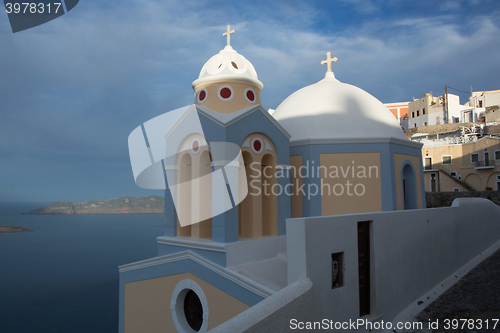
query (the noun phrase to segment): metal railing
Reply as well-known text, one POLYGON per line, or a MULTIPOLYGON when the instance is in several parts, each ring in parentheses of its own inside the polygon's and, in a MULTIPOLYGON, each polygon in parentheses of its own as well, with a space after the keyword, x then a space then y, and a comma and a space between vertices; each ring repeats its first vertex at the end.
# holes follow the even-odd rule
POLYGON ((495 165, 495 161, 493 160, 483 160, 481 161, 475 162, 475 167, 494 167, 495 165))

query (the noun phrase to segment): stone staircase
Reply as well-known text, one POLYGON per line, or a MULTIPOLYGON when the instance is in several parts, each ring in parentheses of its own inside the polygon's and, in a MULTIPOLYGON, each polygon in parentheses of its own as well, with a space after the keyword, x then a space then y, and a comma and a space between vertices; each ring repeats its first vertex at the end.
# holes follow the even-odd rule
POLYGON ((438 170, 450 178, 458 184, 462 186, 468 190, 469 191, 477 191, 476 189, 466 182, 457 178, 456 176, 452 176, 450 171, 444 167, 443 166, 439 166, 441 167, 438 167, 438 170))

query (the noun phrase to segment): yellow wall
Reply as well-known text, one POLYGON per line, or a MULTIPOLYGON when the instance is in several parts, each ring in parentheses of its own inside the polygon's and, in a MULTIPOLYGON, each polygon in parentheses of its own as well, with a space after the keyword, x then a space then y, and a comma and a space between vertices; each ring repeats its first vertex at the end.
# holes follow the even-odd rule
POLYGON ((335 153, 333 154, 320 154, 320 164, 323 169, 320 170, 323 193, 321 200, 321 208, 323 216, 332 215, 378 211, 382 210, 381 192, 380 167, 380 153, 335 153), (357 187, 358 195, 364 187, 364 194, 359 196, 355 194, 355 185, 359 184, 363 185, 357 187), (348 187, 347 182, 351 183, 350 190, 351 195, 348 194, 348 187), (326 176, 323 167, 326 167, 328 173, 326 176), (371 178, 368 177, 371 166, 371 178), (341 185, 344 191, 341 195, 341 185), (354 165, 354 178, 352 171, 354 165), (363 169, 366 170, 363 177, 363 169), (329 187, 331 191, 329 194, 328 189, 329 187), (375 175, 375 170, 379 171, 375 175))
POLYGON ((417 156, 401 154, 396 153, 394 156, 395 180, 396 187, 397 205, 398 210, 403 210, 403 199, 401 179, 401 169, 402 165, 405 160, 409 160, 412 164, 415 170, 417 193, 417 200, 418 208, 423 208, 422 198, 421 179, 420 171, 421 165, 420 158, 417 156))
MULTIPOLYGON (((489 160, 494 160, 494 154, 495 150, 500 150, 500 140, 491 138, 484 138, 475 142, 459 145, 454 145, 434 147, 424 147, 422 150, 423 158, 427 156, 432 158, 433 170, 442 169, 449 171, 455 171, 461 178, 472 186, 477 190, 485 190, 486 187, 491 187, 494 191, 496 188, 496 175, 500 173, 500 161, 492 161, 493 168, 483 169, 474 169, 478 165, 470 162, 470 153, 478 153, 480 162, 484 162, 484 152, 489 151, 489 160), (442 156, 445 155, 452 155, 452 165, 442 165, 442 156)), ((440 172, 436 171, 424 171, 425 183, 425 190, 430 192, 430 173, 436 173, 436 176, 439 180, 438 191, 451 191, 455 188, 460 188, 461 191, 466 189, 459 184, 440 172)))
POLYGON ((126 283, 125 286, 125 333, 155 333, 176 332, 170 308, 170 303, 174 289, 179 282, 186 279, 190 279, 200 286, 207 300, 209 315, 209 319, 208 331, 249 308, 249 306, 201 279, 190 273, 183 273, 175 275, 126 283))

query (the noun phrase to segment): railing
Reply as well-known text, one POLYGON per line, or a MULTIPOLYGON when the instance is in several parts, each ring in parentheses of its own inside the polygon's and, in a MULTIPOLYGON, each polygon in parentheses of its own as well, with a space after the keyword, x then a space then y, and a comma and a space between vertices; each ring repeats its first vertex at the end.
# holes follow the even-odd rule
POLYGON ((493 160, 482 160, 484 161, 479 161, 475 163, 475 168, 484 167, 492 167, 492 169, 495 165, 495 161, 493 160))

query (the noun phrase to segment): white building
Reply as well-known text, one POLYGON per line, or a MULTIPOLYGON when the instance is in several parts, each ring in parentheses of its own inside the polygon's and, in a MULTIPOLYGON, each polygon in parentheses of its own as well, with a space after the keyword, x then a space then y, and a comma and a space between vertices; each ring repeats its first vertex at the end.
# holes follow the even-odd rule
POLYGON ((417 99, 408 104, 408 127, 410 128, 434 125, 450 123, 456 123, 460 122, 461 116, 461 111, 467 107, 460 104, 459 96, 452 94, 447 94, 448 98, 448 103, 446 103, 446 94, 435 98, 431 93, 426 93, 423 98, 417 99))

